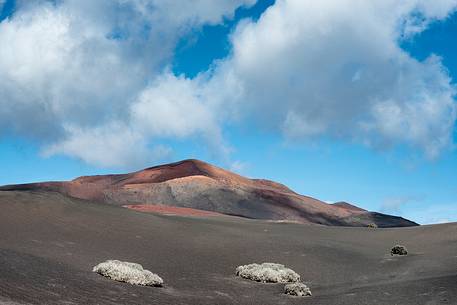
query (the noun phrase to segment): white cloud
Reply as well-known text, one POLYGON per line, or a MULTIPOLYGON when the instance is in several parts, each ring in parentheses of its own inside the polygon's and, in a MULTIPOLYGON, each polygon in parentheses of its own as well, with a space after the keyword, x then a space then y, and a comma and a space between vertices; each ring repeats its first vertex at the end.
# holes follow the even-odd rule
POLYGON ((44 156, 49 156, 57 154, 63 154, 81 159, 90 164, 106 167, 121 167, 129 169, 134 169, 155 162, 166 160, 170 157, 171 149, 165 146, 157 145, 152 148, 148 148, 148 144, 143 134, 131 130, 128 126, 113 123, 100 127, 84 129, 76 127, 66 127, 67 136, 64 140, 44 148, 42 152, 44 156))
MULTIPOLYGON (((281 130, 288 138, 297 139, 325 135, 359 141, 374 146, 387 146, 403 143, 423 149, 428 156, 433 158, 449 146, 456 117, 455 89, 439 57, 433 55, 421 62, 413 58, 399 47, 399 41, 406 35, 411 33, 408 23, 411 19, 420 17, 424 25, 447 16, 456 8, 457 1, 402 1, 318 1, 282 0, 266 11, 257 22, 247 21, 241 24, 232 36, 233 54, 216 68, 213 78, 217 80, 229 74, 242 89, 243 94, 239 96, 249 114, 275 130, 281 130)), ((233 100, 234 88, 217 84, 218 92, 225 96, 226 101, 233 100)), ((210 81, 208 86, 216 86, 210 81)))
POLYGON ((71 124, 82 126, 95 126, 115 116, 123 116, 120 110, 126 107, 131 94, 135 94, 142 86, 147 69, 152 69, 154 65, 149 66, 131 56, 124 54, 126 51, 120 43, 105 37, 108 30, 81 19, 60 6, 43 5, 18 11, 12 19, 3 21, 0 25, 0 89, 1 123, 22 134, 35 136, 52 140, 65 135, 64 125, 71 124))
POLYGON ((47 155, 61 153, 80 158, 87 162, 107 166, 140 164, 139 160, 150 160, 144 156, 154 154, 145 143, 153 141, 154 137, 191 136, 203 131, 207 141, 219 144, 223 143, 218 125, 211 118, 214 114, 190 92, 183 92, 180 97, 174 97, 173 77, 161 76, 163 69, 171 62, 175 45, 180 36, 207 23, 215 24, 232 15, 238 6, 254 4, 254 0, 222 0, 217 2, 200 0, 192 3, 179 1, 105 0, 96 1, 64 0, 54 4, 49 1, 18 1, 15 14, 0 23, 0 133, 10 132, 37 139, 43 144, 47 155), (149 87, 149 82, 159 79, 149 87), (125 137, 124 145, 119 137, 125 137), (158 85, 160 81, 170 84, 158 85))
POLYGON ((206 87, 196 79, 191 80, 182 76, 178 77, 166 71, 149 84, 130 105, 129 125, 145 136, 155 138, 191 138, 202 140, 208 146, 215 157, 228 163, 231 149, 223 138, 221 128, 225 119, 221 105, 215 103, 212 95, 208 93, 206 87))
MULTIPOLYGON (((433 55, 422 62, 415 59, 399 47, 400 42, 424 30, 432 22, 446 18, 457 7, 457 1, 442 0, 436 1, 414 0, 344 1, 279 0, 256 21, 243 20, 231 36, 232 51, 230 55, 193 79, 174 75, 167 69, 171 64, 176 43, 182 35, 205 24, 216 24, 233 15, 234 10, 241 5, 252 5, 255 0, 185 1, 151 0, 110 0, 90 1, 63 0, 54 4, 38 1, 18 1, 18 8, 13 17, 0 23, 0 129, 39 139, 48 155, 62 153, 104 166, 148 163, 157 140, 168 138, 197 138, 226 159, 230 150, 222 135, 225 124, 251 122, 266 126, 273 132, 280 132, 290 139, 299 140, 323 135, 383 147, 404 143, 423 150, 429 157, 435 157, 443 150, 449 147, 456 117, 455 90, 440 58, 433 55)), ((159 148, 158 157, 168 154, 159 148)))
POLYGON ((132 122, 137 125, 146 133, 152 136, 177 137, 186 137, 198 133, 213 132, 219 128, 215 120, 214 113, 209 106, 197 83, 183 77, 177 77, 170 73, 166 73, 158 78, 153 83, 140 93, 138 100, 132 103, 131 110, 132 122))
POLYGON ((223 21, 223 17, 233 17, 234 11, 242 5, 247 6, 252 6, 257 0, 247 0, 243 1, 237 0, 225 0, 221 1, 207 0, 179 1, 161 0, 117 0, 123 3, 131 3, 137 7, 137 9, 157 20, 166 20, 166 22, 172 22, 179 25, 191 25, 208 23, 209 24, 217 24, 223 21))

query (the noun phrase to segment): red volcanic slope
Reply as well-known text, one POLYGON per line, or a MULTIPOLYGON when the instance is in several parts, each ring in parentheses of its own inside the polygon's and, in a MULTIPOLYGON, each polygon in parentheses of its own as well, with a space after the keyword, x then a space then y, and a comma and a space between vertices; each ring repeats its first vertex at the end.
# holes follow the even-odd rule
POLYGON ((178 207, 162 205, 153 205, 147 204, 143 205, 139 204, 140 205, 124 205, 123 207, 138 211, 145 212, 162 214, 167 215, 195 216, 222 216, 223 214, 207 211, 189 208, 178 207))
POLYGON ((1 187, 0 190, 29 190, 56 191, 69 196, 92 201, 120 205, 161 205, 194 209, 258 219, 299 221, 305 223, 315 223, 329 225, 364 226, 374 222, 380 227, 403 226, 417 225, 402 218, 369 212, 346 203, 331 205, 310 197, 297 194, 282 184, 267 180, 247 178, 198 160, 185 160, 178 162, 149 168, 137 172, 126 174, 93 176, 81 177, 68 182, 51 182, 1 187))

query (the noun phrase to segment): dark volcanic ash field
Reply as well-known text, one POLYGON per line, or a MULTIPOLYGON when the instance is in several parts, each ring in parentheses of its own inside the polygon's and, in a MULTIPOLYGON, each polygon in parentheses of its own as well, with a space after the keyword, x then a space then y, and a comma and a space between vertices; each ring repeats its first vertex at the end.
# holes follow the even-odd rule
POLYGON ((224 216, 195 217, 167 216, 140 212, 106 204, 90 202, 71 198, 55 192, 31 191, 0 191, 0 304, 88 304, 294 304, 363 305, 390 304, 407 305, 430 304, 457 304, 457 224, 382 229, 335 227, 253 220, 224 216), (272 262, 281 263, 297 271, 314 294, 308 298, 294 298, 283 294, 283 284, 262 284, 235 277, 235 267, 253 262, 272 262), (162 277, 166 283, 163 288, 133 286, 129 284, 111 281, 91 271, 93 266, 106 259, 116 259, 136 262, 162 277), (391 247, 398 243, 405 245, 410 253, 404 257, 392 257, 389 252, 391 247))

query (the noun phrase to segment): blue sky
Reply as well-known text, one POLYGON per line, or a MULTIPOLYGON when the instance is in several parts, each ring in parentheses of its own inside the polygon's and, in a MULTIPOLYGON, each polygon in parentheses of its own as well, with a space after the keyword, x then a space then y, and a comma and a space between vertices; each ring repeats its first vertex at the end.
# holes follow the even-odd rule
POLYGON ((457 220, 457 181, 455 80, 457 73, 457 2, 444 0, 433 3, 409 0, 401 8, 392 0, 353 5, 350 1, 316 3, 296 0, 272 1, 237 0, 197 1, 188 8, 182 8, 177 1, 149 1, 152 5, 140 7, 131 0, 118 5, 111 1, 7 1, 0 7, 0 185, 48 180, 66 180, 82 175, 123 172, 187 158, 198 158, 252 177, 266 178, 281 182, 298 192, 330 202, 344 200, 368 209, 404 216, 423 224, 457 220))

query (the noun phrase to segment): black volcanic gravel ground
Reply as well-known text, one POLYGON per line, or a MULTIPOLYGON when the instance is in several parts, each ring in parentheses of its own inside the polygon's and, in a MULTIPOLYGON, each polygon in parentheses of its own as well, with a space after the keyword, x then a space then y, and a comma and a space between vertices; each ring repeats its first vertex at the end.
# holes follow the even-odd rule
POLYGON ((196 218, 153 215, 116 207, 67 198, 57 193, 0 191, 0 304, 82 304, 86 305, 103 304, 249 304, 378 305, 457 304, 457 224, 391 229, 350 228, 266 222, 229 217, 196 218), (298 272, 313 292, 313 298, 299 298, 283 295, 283 284, 261 284, 237 278, 234 273, 236 266, 254 262, 273 262, 282 263, 298 272), (107 259, 117 259, 140 263, 145 268, 159 274, 166 281, 163 288, 141 287, 115 282, 91 272, 92 266, 107 259), (390 257, 390 248, 396 244, 403 244, 409 249, 407 257, 390 257))

